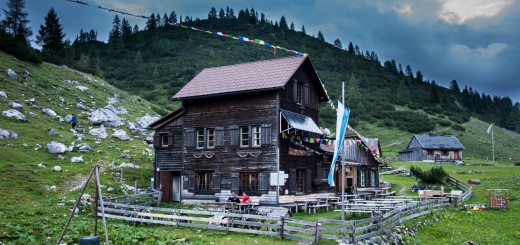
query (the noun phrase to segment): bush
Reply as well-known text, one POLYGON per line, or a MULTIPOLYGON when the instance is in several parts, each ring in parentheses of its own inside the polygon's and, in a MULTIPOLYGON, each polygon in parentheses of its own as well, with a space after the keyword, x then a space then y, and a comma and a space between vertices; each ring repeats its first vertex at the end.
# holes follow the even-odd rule
POLYGON ((465 131, 465 128, 459 124, 454 124, 450 127, 452 127, 452 129, 459 131, 465 131))
POLYGON ((431 184, 443 184, 445 180, 448 176, 447 172, 440 166, 438 167, 434 167, 427 171, 423 171, 420 167, 411 166, 410 170, 411 174, 415 176, 419 179, 424 183, 431 184))
POLYGON ((451 126, 451 122, 447 120, 438 120, 437 122, 440 126, 445 127, 451 126))

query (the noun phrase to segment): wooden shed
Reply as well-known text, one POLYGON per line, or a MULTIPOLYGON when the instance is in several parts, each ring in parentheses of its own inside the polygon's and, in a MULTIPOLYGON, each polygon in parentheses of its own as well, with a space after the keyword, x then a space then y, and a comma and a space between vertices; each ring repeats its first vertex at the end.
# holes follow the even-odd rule
POLYGON ((431 133, 427 134, 414 134, 411 139, 406 149, 399 152, 399 161, 427 161, 436 162, 440 161, 445 162, 458 162, 463 160, 462 154, 464 147, 455 136, 438 136, 431 133))

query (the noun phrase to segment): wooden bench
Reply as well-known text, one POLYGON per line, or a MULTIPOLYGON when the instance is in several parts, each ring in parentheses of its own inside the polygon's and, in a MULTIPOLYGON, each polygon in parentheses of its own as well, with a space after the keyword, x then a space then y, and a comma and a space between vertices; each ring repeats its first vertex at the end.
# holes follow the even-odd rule
POLYGON ((317 205, 308 206, 309 215, 311 213, 311 209, 313 209, 314 213, 315 214, 316 214, 316 210, 320 208, 325 207, 328 212, 328 208, 331 206, 328 204, 315 204, 317 205))

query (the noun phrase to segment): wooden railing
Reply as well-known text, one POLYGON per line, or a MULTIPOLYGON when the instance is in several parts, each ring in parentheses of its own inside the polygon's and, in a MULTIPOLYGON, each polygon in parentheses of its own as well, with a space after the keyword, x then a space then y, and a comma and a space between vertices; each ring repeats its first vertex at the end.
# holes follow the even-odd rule
POLYGON ((148 206, 160 206, 161 192, 157 190, 151 190, 151 191, 144 193, 115 197, 109 197, 105 198, 105 202, 130 204, 148 206))
MULTIPOLYGON (((108 201, 104 202, 105 217, 139 223, 148 223, 177 226, 191 227, 201 229, 208 229, 270 236, 282 239, 286 238, 310 242, 317 244, 323 239, 331 239, 339 242, 354 243, 369 238, 390 232, 392 228, 406 221, 443 209, 451 204, 449 198, 436 198, 412 202, 394 209, 382 215, 365 219, 344 221, 319 218, 314 222, 293 219, 285 217, 273 216, 262 214, 247 214, 227 212, 221 212, 202 210, 193 210, 162 208, 108 201)), ((472 187, 455 178, 449 177, 450 181, 463 191, 462 195, 450 200, 451 202, 457 204, 470 198, 472 193, 472 187)), ((112 198, 113 201, 131 199, 120 197, 122 198, 112 198)), ((102 215, 99 207, 98 216, 102 215)))
POLYGON ((450 176, 448 176, 448 180, 459 189, 463 190, 462 194, 457 197, 453 197, 452 200, 453 205, 457 206, 463 202, 468 200, 472 195, 472 186, 462 181, 450 176))

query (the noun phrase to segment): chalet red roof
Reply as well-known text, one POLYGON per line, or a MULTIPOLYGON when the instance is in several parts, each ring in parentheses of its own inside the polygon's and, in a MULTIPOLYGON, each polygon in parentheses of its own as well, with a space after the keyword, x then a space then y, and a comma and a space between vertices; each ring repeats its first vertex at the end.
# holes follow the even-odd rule
POLYGON ((209 68, 204 69, 188 83, 176 94, 173 97, 173 99, 180 99, 194 97, 199 97, 249 91, 270 89, 283 87, 302 64, 308 58, 303 56, 292 56, 283 58, 225 66, 209 68))

